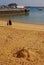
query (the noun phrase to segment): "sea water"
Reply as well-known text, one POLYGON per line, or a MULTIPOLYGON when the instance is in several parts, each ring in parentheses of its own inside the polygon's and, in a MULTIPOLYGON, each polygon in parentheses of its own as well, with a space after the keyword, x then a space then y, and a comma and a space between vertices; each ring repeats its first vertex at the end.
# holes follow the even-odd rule
POLYGON ((29 10, 29 15, 24 15, 18 16, 20 15, 16 16, 3 16, 5 17, 1 16, 3 17, 0 16, 0 18, 10 19, 18 21, 19 21, 23 22, 21 21, 26 22, 39 24, 44 24, 44 8, 41 9, 43 10, 40 10, 36 7, 31 7, 29 8, 30 12, 29 10))

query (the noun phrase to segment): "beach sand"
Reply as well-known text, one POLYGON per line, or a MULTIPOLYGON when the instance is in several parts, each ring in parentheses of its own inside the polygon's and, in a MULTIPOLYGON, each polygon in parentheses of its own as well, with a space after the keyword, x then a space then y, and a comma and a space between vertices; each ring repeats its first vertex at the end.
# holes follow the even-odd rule
POLYGON ((40 25, 34 24, 24 23, 16 22, 16 21, 11 23, 13 24, 10 26, 8 25, 7 27, 7 21, 5 20, 0 20, 0 65, 44 65, 44 25, 40 25))

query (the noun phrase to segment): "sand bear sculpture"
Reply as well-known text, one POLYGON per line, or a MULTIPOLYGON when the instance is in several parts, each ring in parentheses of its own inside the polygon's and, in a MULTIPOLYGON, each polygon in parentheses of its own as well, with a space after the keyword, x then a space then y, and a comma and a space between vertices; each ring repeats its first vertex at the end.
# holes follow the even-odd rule
POLYGON ((26 47, 23 48, 15 53, 17 58, 24 58, 28 60, 32 60, 33 61, 41 59, 40 58, 38 54, 37 53, 30 50, 28 49, 30 48, 24 48, 26 47))

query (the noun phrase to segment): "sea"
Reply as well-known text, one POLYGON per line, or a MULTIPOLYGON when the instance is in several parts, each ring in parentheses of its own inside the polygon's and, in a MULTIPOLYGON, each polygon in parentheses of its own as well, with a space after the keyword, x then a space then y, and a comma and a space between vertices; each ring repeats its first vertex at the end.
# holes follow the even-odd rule
POLYGON ((21 15, 16 16, 18 15, 14 16, 16 15, 12 16, 3 16, 5 17, 1 16, 0 17, 0 18, 5 19, 11 19, 15 21, 17 21, 29 23, 42 24, 44 24, 44 7, 38 8, 40 7, 30 7, 29 10, 30 10, 28 15, 23 15, 19 16, 21 15))

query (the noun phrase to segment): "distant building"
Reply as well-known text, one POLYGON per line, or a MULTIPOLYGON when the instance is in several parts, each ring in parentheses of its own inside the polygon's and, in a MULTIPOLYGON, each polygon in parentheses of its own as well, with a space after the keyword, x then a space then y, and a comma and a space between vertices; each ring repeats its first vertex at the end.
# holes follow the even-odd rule
POLYGON ((24 8, 24 6, 18 5, 17 8, 24 8))
POLYGON ((17 4, 16 3, 12 3, 8 5, 10 8, 17 8, 17 4))
POLYGON ((2 5, 0 8, 1 9, 9 9, 8 5, 2 5))

